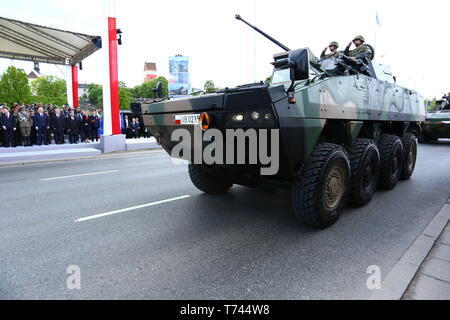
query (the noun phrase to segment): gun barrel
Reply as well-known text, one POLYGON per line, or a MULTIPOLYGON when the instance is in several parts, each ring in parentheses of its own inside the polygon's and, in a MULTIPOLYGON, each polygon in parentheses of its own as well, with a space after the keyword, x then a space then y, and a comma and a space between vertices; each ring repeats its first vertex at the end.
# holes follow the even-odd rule
POLYGON ((256 31, 261 34, 268 39, 286 51, 292 51, 289 48, 273 38, 258 28, 252 25, 246 21, 238 14, 236 14, 235 17, 236 19, 241 21, 248 25, 248 26, 252 28, 256 31))

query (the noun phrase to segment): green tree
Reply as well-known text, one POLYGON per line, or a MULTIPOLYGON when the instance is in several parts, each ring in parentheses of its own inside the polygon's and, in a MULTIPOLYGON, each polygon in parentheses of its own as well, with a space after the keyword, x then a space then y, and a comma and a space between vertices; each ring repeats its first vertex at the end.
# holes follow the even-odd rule
POLYGON ((204 85, 204 89, 205 93, 212 93, 216 91, 215 85, 213 81, 211 80, 207 80, 209 81, 206 81, 204 85))
POLYGON ((156 96, 154 92, 153 91, 154 88, 156 88, 158 82, 161 82, 162 86, 162 92, 164 97, 169 95, 169 91, 168 84, 169 84, 168 80, 164 77, 159 77, 157 78, 152 80, 148 82, 146 82, 131 89, 131 93, 133 98, 155 98, 156 96))
POLYGON ((123 110, 128 110, 130 109, 130 105, 132 101, 132 89, 127 88, 124 82, 120 81, 119 84, 119 93, 120 109, 123 110))
POLYGON ((138 92, 139 98, 154 98, 153 88, 155 87, 155 84, 153 79, 152 81, 146 82, 140 85, 138 92))
POLYGON ((103 105, 103 90, 101 86, 96 84, 90 84, 88 87, 88 99, 90 103, 98 107, 102 107, 103 105))
POLYGON ((13 66, 9 66, 6 71, 2 76, 0 82, 0 103, 7 103, 10 107, 15 103, 29 103, 31 100, 31 90, 28 81, 27 75, 24 71, 13 66))
POLYGON ((436 111, 437 107, 436 98, 434 98, 431 100, 426 99, 425 102, 425 106, 427 111, 436 111))
POLYGON ((46 104, 51 104, 62 105, 67 103, 66 84, 66 80, 53 76, 41 76, 33 81, 31 85, 32 91, 34 98, 35 102, 46 104))
POLYGON ((267 84, 270 84, 272 80, 272 76, 268 76, 270 77, 266 78, 264 82, 267 84))
POLYGON ((130 89, 130 90, 132 94, 132 98, 139 98, 139 94, 140 86, 139 84, 138 86, 136 86, 130 89))

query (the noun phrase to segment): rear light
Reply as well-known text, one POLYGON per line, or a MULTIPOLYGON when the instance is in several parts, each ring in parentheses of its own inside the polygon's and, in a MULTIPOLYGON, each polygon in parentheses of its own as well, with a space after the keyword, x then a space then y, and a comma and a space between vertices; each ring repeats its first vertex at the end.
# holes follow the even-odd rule
POLYGON ((202 129, 203 130, 208 130, 210 126, 211 122, 211 118, 209 114, 205 112, 201 114, 199 119, 200 125, 202 129))

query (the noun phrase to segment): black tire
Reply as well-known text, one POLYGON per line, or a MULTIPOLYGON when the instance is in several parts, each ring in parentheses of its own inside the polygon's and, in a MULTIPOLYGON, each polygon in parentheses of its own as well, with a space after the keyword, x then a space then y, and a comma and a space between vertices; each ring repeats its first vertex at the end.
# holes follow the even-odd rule
POLYGON ((399 137, 394 135, 383 134, 380 139, 379 143, 380 161, 381 159, 380 169, 379 188, 386 190, 390 190, 394 188, 397 184, 399 180, 402 169, 403 157, 403 148, 402 143, 399 137))
POLYGON ((341 213, 345 206, 350 188, 350 164, 346 153, 343 148, 337 145, 325 143, 317 145, 306 163, 301 173, 293 182, 293 206, 295 215, 307 224, 316 228, 323 229, 332 225, 339 219, 341 213))
POLYGON ((227 191, 232 187, 232 183, 223 180, 218 177, 214 177, 212 174, 208 173, 202 165, 197 165, 191 164, 188 166, 188 170, 190 178, 195 187, 201 191, 210 194, 218 194, 223 193, 227 191))
POLYGON ((377 188, 380 171, 380 157, 378 148, 373 140, 365 139, 357 139, 353 145, 350 154, 351 176, 351 187, 349 197, 349 201, 352 205, 359 206, 363 206, 370 202, 377 188))
POLYGON ((411 133, 406 133, 402 139, 403 151, 403 160, 402 169, 400 177, 403 180, 409 180, 412 175, 414 171, 416 163, 417 155, 417 143, 415 135, 411 133))

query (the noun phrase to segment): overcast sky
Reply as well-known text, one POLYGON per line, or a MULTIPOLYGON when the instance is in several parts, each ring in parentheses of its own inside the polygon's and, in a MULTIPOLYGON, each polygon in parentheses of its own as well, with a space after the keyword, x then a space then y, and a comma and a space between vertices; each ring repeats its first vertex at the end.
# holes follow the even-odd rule
MULTIPOLYGON (((233 17, 237 13, 292 49, 310 47, 317 56, 333 40, 338 41, 342 49, 358 34, 364 35, 368 43, 376 46, 376 60, 389 65, 396 76, 399 84, 418 91, 427 98, 440 97, 450 90, 450 64, 448 60, 450 51, 449 30, 450 0, 408 1, 361 1, 235 0, 197 0, 187 1, 177 0, 163 1, 115 0, 117 26, 123 30, 123 45, 119 47, 119 78, 131 87, 142 83, 144 61, 157 63, 158 74, 168 78, 168 55, 182 54, 191 58, 192 84, 195 88, 201 88, 206 80, 212 80, 220 87, 231 86, 263 80, 271 74, 272 55, 282 50, 233 17), (382 27, 376 25, 376 12, 382 27)), ((93 35, 101 35, 101 0, 79 0, 75 1, 57 0, 0 0, 0 16, 93 35)), ((98 51, 83 62, 83 70, 79 75, 80 82, 101 83, 102 53, 98 51)), ((0 72, 12 64, 31 72, 33 63, 0 59, 0 72)), ((64 68, 41 64, 41 73, 63 77, 64 68)))

